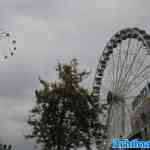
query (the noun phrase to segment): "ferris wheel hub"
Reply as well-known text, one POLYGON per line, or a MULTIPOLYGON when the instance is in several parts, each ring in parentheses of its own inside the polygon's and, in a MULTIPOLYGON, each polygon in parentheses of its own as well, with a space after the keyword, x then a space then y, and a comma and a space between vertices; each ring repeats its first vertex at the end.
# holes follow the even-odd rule
POLYGON ((107 95, 107 103, 109 104, 116 103, 122 101, 123 102, 124 101, 123 97, 116 94, 111 91, 109 91, 107 95))

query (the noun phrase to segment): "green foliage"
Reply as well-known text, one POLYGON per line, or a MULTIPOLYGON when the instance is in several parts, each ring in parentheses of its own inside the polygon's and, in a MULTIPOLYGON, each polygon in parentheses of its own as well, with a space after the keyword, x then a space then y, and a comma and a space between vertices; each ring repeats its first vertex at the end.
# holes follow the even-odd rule
POLYGON ((83 88, 80 84, 90 73, 85 71, 79 73, 77 68, 78 64, 76 59, 74 59, 68 64, 59 64, 56 70, 58 73, 58 81, 49 83, 44 81, 40 78, 40 82, 43 86, 43 89, 35 91, 36 99, 36 106, 30 111, 31 115, 29 116, 28 123, 33 129, 31 135, 25 136, 28 138, 32 138, 36 139, 36 142, 43 145, 43 150, 70 150, 71 148, 75 149, 79 147, 84 146, 89 150, 90 150, 90 146, 96 136, 100 136, 100 130, 103 126, 97 121, 98 115, 97 109, 95 109, 93 101, 95 100, 88 91, 88 90, 83 88))

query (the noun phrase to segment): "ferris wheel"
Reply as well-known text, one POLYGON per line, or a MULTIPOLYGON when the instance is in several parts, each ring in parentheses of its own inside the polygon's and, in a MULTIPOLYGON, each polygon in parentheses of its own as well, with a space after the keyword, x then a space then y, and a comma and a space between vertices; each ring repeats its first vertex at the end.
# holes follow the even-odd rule
POLYGON ((138 28, 127 28, 122 30, 121 30, 114 34, 110 39, 106 45, 99 60, 96 71, 93 86, 93 95, 98 99, 99 103, 99 107, 104 108, 103 113, 99 117, 100 120, 105 123, 106 127, 106 131, 103 131, 106 138, 103 142, 106 143, 106 149, 110 148, 112 138, 126 137, 126 136, 131 130, 130 124, 130 120, 129 116, 131 112, 131 103, 145 85, 150 78, 150 36, 145 31, 138 28))
POLYGON ((16 48, 16 40, 13 39, 12 35, 8 32, 2 29, 0 29, 0 62, 5 60, 8 59, 9 56, 13 56, 15 54, 16 48))

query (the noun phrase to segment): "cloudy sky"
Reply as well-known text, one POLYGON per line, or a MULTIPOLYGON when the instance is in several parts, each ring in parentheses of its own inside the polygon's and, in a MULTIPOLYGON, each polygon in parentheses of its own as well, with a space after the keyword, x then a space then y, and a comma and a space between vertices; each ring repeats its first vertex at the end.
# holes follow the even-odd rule
MULTIPOLYGON (((4 143, 16 145, 16 150, 33 150, 34 144, 30 141, 24 140, 23 135, 30 131, 25 121, 28 115, 28 111, 33 107, 35 99, 34 96, 34 90, 39 86, 38 75, 47 80, 55 80, 56 78, 55 68, 58 61, 66 62, 75 57, 78 58, 81 67, 89 69, 94 73, 97 64, 98 58, 109 38, 117 31, 123 28, 136 26, 140 28, 145 29, 150 33, 150 2, 145 0, 76 0, 0 0, 0 27, 10 31, 17 42, 17 50, 15 56, 0 64, 0 120, 0 141, 4 143)), ((93 75, 91 75, 86 85, 90 89, 92 85, 93 75)))

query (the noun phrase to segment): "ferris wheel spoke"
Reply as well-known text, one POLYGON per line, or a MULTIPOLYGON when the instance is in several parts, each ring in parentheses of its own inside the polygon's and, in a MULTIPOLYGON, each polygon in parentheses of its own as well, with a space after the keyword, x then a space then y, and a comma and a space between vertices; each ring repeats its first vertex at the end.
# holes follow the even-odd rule
POLYGON ((139 64, 139 62, 135 65, 137 65, 137 68, 133 76, 134 77, 136 77, 138 73, 141 69, 143 66, 146 59, 146 54, 143 59, 139 64))
MULTIPOLYGON (((125 59, 122 58, 122 46, 123 45, 119 44, 119 48, 114 50, 114 53, 113 52, 112 54, 112 58, 111 67, 110 67, 112 71, 111 71, 113 79, 112 77, 112 86, 113 84, 112 89, 114 90, 116 89, 120 79, 120 75, 122 72, 122 66, 125 65, 125 60, 126 60, 128 55, 125 56, 125 59), (114 54, 116 53, 117 51, 117 54, 114 54), (117 58, 117 59, 115 58, 116 56, 117 58)), ((130 40, 127 42, 129 43, 132 41, 130 40)), ((111 79, 111 75, 110 73, 110 77, 111 79)), ((130 44, 127 45, 130 46, 130 44)))
POLYGON ((108 93, 108 89, 112 88, 111 87, 111 82, 108 83, 110 84, 105 83, 107 84, 103 83, 102 85, 100 95, 101 99, 105 99, 105 101, 108 93))
POLYGON ((117 86, 119 86, 121 79, 123 71, 123 67, 125 62, 125 57, 124 59, 122 55, 120 63, 120 69, 118 77, 117 86))
POLYGON ((110 131, 110 124, 111 126, 110 122, 114 121, 112 120, 113 116, 113 113, 111 113, 112 111, 112 105, 111 105, 108 110, 108 117, 106 123, 107 121, 106 125, 107 123, 108 134, 110 131))
POLYGON ((127 48, 123 62, 121 66, 120 75, 119 76, 118 83, 120 83, 121 77, 123 73, 123 68, 125 67, 126 69, 129 55, 129 50, 131 45, 132 39, 128 39, 128 43, 127 46, 128 44, 127 48))
POLYGON ((149 64, 146 66, 140 71, 135 75, 132 81, 133 82, 134 82, 136 78, 141 77, 139 76, 144 75, 142 74, 148 70, 149 72, 150 70, 150 64, 149 64))
MULTIPOLYGON (((142 61, 142 62, 138 64, 136 63, 135 62, 135 66, 132 70, 130 74, 131 75, 128 75, 125 81, 127 83, 129 83, 129 85, 134 81, 135 81, 136 78, 137 80, 138 76, 140 76, 141 73, 138 72, 140 71, 142 67, 145 67, 143 66, 146 58, 146 56, 145 56, 142 61), (136 67, 136 68, 135 69, 135 67, 136 67)), ((123 86, 122 85, 122 87, 123 87, 123 86)))
POLYGON ((145 81, 149 78, 149 76, 145 76, 140 82, 134 84, 134 85, 130 91, 127 93, 130 94, 131 93, 136 89, 145 81))
MULTIPOLYGON (((107 81, 105 84, 104 82, 102 83, 106 88, 106 84, 108 89, 108 87, 111 88, 113 87, 114 75, 114 70, 112 66, 109 66, 110 70, 110 74, 109 72, 105 72, 106 75, 107 73, 107 79, 106 77, 107 81), (108 82, 108 81, 109 81, 110 82, 108 82), (109 86, 108 84, 109 83, 109 86)), ((106 81, 106 80, 105 79, 105 81, 106 81)))
MULTIPOLYGON (((112 81, 111 85, 112 83, 112 88, 116 87, 115 86, 115 82, 113 81, 117 80, 115 78, 115 62, 114 53, 112 53, 112 62, 110 67, 111 69, 112 79, 111 83, 112 81)), ((110 76, 111 78, 111 75, 110 76)))
MULTIPOLYGON (((143 77, 144 79, 146 75, 147 77, 150 76, 150 66, 149 67, 147 66, 145 70, 141 71, 143 72, 137 73, 137 72, 132 76, 131 77, 129 82, 124 83, 124 86, 122 86, 122 89, 125 90, 125 88, 129 90, 135 82, 141 80, 139 79, 143 77), (147 68, 148 72, 146 72, 146 70, 147 68), (142 74, 143 73, 145 74, 142 74), (149 70, 148 70, 148 69, 149 69, 149 70)), ((141 68, 141 67, 140 66, 140 68, 141 68)))
POLYGON ((116 87, 118 85, 118 81, 120 69, 121 59, 121 50, 122 48, 121 43, 120 43, 117 50, 118 53, 117 62, 116 75, 116 79, 115 83, 116 81, 116 87))
MULTIPOLYGON (((122 68, 122 72, 123 70, 123 69, 128 67, 128 65, 129 53, 130 47, 132 43, 132 39, 130 37, 128 40, 128 44, 125 56, 124 62, 122 68)), ((122 73, 120 76, 121 78, 122 73)))
POLYGON ((139 53, 142 47, 142 45, 140 45, 139 49, 137 45, 137 47, 136 51, 138 52, 134 55, 130 65, 128 68, 127 72, 126 72, 124 77, 122 81, 120 87, 119 85, 119 89, 124 87, 125 85, 126 87, 126 83, 127 83, 129 78, 131 75, 129 77, 130 72, 132 71, 133 73, 133 69, 132 68, 137 57, 137 56, 139 53))
POLYGON ((138 48, 139 43, 138 42, 136 50, 137 52, 133 57, 133 58, 128 68, 126 74, 125 72, 125 76, 124 80, 127 79, 127 78, 129 74, 132 70, 132 68, 134 64, 138 54, 139 54, 140 51, 142 47, 142 45, 138 48))
MULTIPOLYGON (((139 82, 141 78, 142 79, 148 79, 150 75, 150 69, 149 71, 139 76, 136 81, 139 82)), ((132 84, 131 83, 131 85, 132 85, 132 84)))
POLYGON ((147 79, 150 75, 150 66, 148 67, 147 68, 147 73, 146 70, 140 73, 133 78, 132 79, 129 83, 129 89, 132 85, 136 80, 137 82, 141 79, 139 78, 146 78, 147 76, 147 79), (149 70, 148 71, 148 69, 149 69, 149 70), (144 73, 144 74, 143 75, 143 73, 144 73))
MULTIPOLYGON (((113 66, 109 68, 113 68, 111 70, 113 71, 111 71, 113 75, 112 82, 113 88, 115 88, 116 84, 116 71, 115 71, 117 67, 117 62, 116 61, 114 52, 116 51, 116 48, 112 54, 112 61, 111 66, 113 66)), ((111 76, 111 75, 110 74, 110 76, 111 76)))

